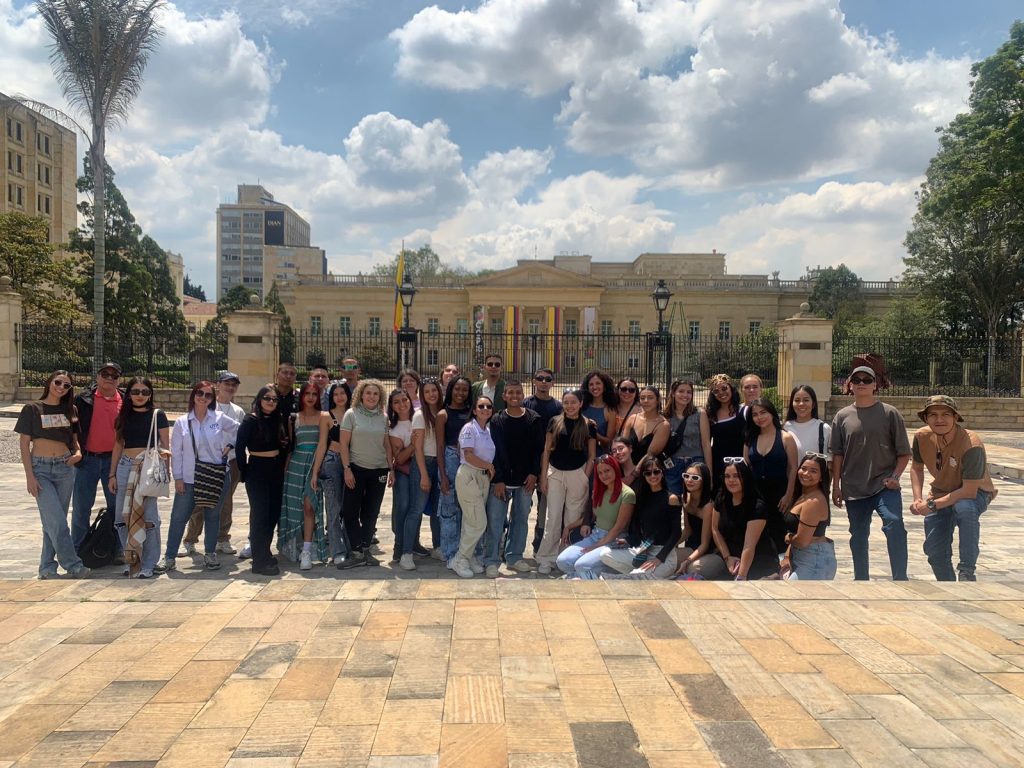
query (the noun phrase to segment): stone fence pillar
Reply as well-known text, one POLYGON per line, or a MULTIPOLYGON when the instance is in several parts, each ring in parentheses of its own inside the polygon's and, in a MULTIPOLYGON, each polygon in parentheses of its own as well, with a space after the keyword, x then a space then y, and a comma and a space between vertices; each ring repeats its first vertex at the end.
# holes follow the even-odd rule
POLYGON ((21 357, 17 329, 22 320, 22 298, 18 292, 13 289, 11 278, 5 275, 0 277, 0 401, 7 403, 14 402, 19 384, 21 371, 21 357))
POLYGON ((238 310, 227 315, 225 319, 228 329, 228 369, 238 375, 241 381, 238 393, 240 401, 255 395, 264 384, 274 381, 278 365, 279 333, 282 316, 260 307, 258 303, 249 309, 238 310))
POLYGON ((823 418, 826 405, 831 396, 832 379, 833 321, 810 314, 808 304, 803 302, 799 314, 778 323, 779 342, 778 355, 778 393, 784 407, 788 400, 790 392, 795 385, 808 384, 814 388, 819 404, 819 416, 823 418))

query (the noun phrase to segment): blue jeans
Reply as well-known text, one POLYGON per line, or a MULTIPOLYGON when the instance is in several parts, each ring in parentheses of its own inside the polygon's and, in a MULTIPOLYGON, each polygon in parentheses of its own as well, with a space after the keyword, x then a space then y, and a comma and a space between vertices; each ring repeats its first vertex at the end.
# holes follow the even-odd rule
MULTIPOLYGON (((439 494, 438 514, 440 519, 440 545, 443 557, 448 560, 455 556, 458 550, 461 530, 462 516, 462 511, 456 495, 455 480, 459 465, 458 450, 456 446, 446 446, 445 450, 443 470, 446 474, 449 486, 449 492, 439 494)), ((439 473, 443 469, 439 465, 439 473)))
POLYGON ((978 521, 990 503, 991 495, 980 490, 974 499, 963 499, 948 507, 940 509, 924 517, 924 528, 925 532, 924 551, 938 581, 956 581, 956 575, 952 566, 952 550, 953 528, 959 527, 959 562, 957 569, 961 581, 974 581, 976 564, 979 552, 980 525, 978 521))
POLYGON ((508 531, 505 549, 505 562, 510 566, 523 558, 528 532, 528 520, 531 508, 533 491, 527 492, 521 487, 506 489, 504 500, 495 497, 492 485, 486 503, 487 525, 484 546, 484 565, 499 565, 501 561, 501 541, 505 531, 506 520, 508 520, 508 531), (511 501, 511 515, 508 513, 511 501))
POLYGON ((793 547, 791 558, 792 571, 788 579, 793 580, 831 580, 835 578, 837 567, 834 543, 829 540, 819 542, 813 542, 806 547, 799 548, 793 547))
POLYGON ((414 545, 416 541, 422 515, 422 507, 416 506, 415 502, 418 498, 418 493, 414 494, 411 481, 413 475, 408 475, 396 470, 394 476, 394 483, 392 489, 392 529, 395 536, 394 552, 399 555, 412 554, 414 545))
MULTIPOLYGON (((429 515, 433 547, 438 547, 440 543, 439 519, 437 513, 439 497, 438 464, 436 457, 424 456, 424 461, 428 477, 431 484, 429 492, 423 492, 420 487, 421 475, 417 461, 413 461, 410 477, 410 484, 412 495, 412 509, 417 510, 417 514, 429 515)), ((418 522, 416 528, 417 533, 420 527, 418 522)))
MULTIPOLYGON (((184 493, 174 495, 165 553, 165 557, 169 559, 176 558, 186 526, 195 506, 194 501, 194 488, 193 484, 186 483, 184 493)), ((219 527, 219 505, 211 508, 204 508, 204 549, 206 554, 215 554, 219 527)))
POLYGON ((107 509, 116 510, 116 496, 109 490, 108 479, 111 472, 111 456, 97 456, 83 455, 82 460, 74 467, 73 494, 71 524, 71 535, 76 551, 80 548, 90 528, 92 508, 95 503, 97 491, 97 483, 101 484, 107 509))
POLYGON ((697 462, 703 462, 703 456, 692 456, 694 457, 673 458, 673 467, 665 469, 664 477, 666 486, 670 494, 680 494, 683 488, 682 475, 691 465, 697 462))
POLYGON ((582 550, 586 547, 591 547, 607 534, 606 530, 594 527, 588 536, 563 550, 557 557, 556 564, 559 569, 570 578, 577 577, 584 579, 598 579, 601 573, 606 570, 601 558, 604 553, 610 551, 610 546, 602 546, 583 554, 582 550))
POLYGON ((351 548, 342 520, 342 507, 345 488, 339 453, 327 450, 320 469, 319 480, 324 496, 329 552, 335 560, 350 554, 351 548))
POLYGON ((882 521, 882 530, 886 537, 888 553, 893 580, 907 580, 907 566, 908 558, 906 529, 903 522, 902 499, 899 491, 884 489, 878 493, 865 499, 847 500, 846 504, 850 525, 850 546, 853 559, 855 580, 869 580, 869 552, 868 545, 872 513, 876 510, 882 521))
POLYGON ((32 457, 31 461, 33 473, 39 485, 39 493, 36 499, 43 531, 43 541, 38 575, 42 578, 57 574, 57 562, 69 573, 77 573, 84 565, 76 552, 68 526, 68 510, 75 484, 75 469, 65 463, 65 458, 32 457))
MULTIPOLYGON (((161 523, 156 497, 145 497, 144 502, 144 519, 147 525, 147 529, 141 555, 140 573, 151 576, 160 556, 161 523)), ((127 522, 123 514, 124 510, 125 495, 133 459, 122 456, 116 468, 117 490, 115 513, 115 527, 121 547, 125 547, 127 536, 127 522)))

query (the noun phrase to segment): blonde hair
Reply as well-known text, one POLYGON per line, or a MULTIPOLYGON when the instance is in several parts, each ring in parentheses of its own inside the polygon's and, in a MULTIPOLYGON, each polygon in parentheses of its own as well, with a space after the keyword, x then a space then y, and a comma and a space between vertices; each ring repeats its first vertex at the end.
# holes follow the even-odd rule
POLYGON ((383 388, 380 383, 374 380, 361 380, 358 384, 352 398, 354 405, 358 405, 364 407, 362 399, 363 394, 367 387, 372 387, 376 389, 379 395, 377 411, 384 412, 385 396, 383 388))

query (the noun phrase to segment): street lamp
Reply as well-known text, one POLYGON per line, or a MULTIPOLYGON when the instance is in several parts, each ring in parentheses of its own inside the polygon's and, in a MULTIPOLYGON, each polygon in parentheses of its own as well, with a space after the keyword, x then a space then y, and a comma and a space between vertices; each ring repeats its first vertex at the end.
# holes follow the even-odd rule
POLYGON ((408 275, 405 275, 401 284, 398 290, 403 308, 403 329, 409 329, 409 311, 412 305, 415 295, 417 291, 408 275))
POLYGON ((660 279, 655 289, 651 295, 658 315, 658 323, 657 330, 659 334, 663 333, 665 329, 663 323, 663 314, 667 309, 671 298, 673 294, 669 289, 664 279, 660 279))

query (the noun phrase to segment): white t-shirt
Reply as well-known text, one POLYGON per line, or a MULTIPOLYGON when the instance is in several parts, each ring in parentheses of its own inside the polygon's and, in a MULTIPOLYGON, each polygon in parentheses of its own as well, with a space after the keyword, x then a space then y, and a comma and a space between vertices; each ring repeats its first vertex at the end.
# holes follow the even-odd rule
POLYGON ((417 410, 414 414, 411 423, 411 430, 424 430, 424 442, 423 446, 424 456, 437 458, 437 449, 435 433, 433 427, 428 427, 422 410, 417 410))
POLYGON ((389 435, 392 437, 401 439, 403 448, 408 447, 411 442, 413 424, 413 420, 399 420, 394 426, 390 428, 389 435))
MULTIPOLYGON (((216 404, 216 409, 236 422, 240 424, 246 415, 244 410, 236 404, 231 402, 225 403, 218 402, 216 404)), ((236 460, 236 451, 233 449, 228 452, 228 461, 236 460)))
POLYGON ((806 452, 824 453, 831 457, 831 453, 829 449, 831 433, 831 425, 820 420, 811 418, 808 422, 800 423, 791 420, 784 423, 783 428, 794 436, 797 442, 798 458, 802 460, 806 452), (819 434, 823 434, 823 449, 819 445, 819 434), (819 425, 823 425, 823 432, 819 432, 819 425))

